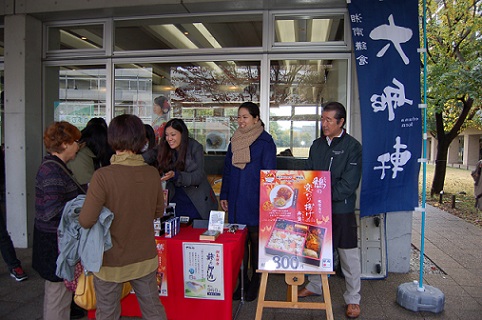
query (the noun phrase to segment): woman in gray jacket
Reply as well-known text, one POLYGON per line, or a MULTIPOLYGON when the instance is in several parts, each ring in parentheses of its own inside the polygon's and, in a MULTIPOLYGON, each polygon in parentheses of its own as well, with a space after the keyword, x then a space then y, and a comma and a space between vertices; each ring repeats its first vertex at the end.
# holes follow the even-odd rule
POLYGON ((176 215, 188 216, 192 219, 208 219, 210 211, 218 209, 218 202, 204 171, 204 157, 203 146, 194 139, 189 137, 188 129, 183 120, 175 118, 167 122, 165 128, 158 150, 158 157, 159 169, 161 173, 161 180, 167 182, 166 187, 169 191, 169 202, 176 202, 176 215))

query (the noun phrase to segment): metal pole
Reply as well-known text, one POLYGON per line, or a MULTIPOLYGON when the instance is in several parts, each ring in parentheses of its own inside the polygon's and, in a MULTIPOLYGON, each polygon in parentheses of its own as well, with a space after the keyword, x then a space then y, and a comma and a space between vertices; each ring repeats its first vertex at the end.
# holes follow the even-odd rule
MULTIPOLYGON (((427 36, 426 25, 427 21, 426 12, 426 0, 423 0, 423 46, 425 50, 423 52, 423 92, 424 90, 423 103, 425 104, 425 108, 423 108, 423 159, 426 159, 427 139, 427 51, 427 36)), ((420 263, 419 278, 419 284, 418 291, 424 291, 423 280, 424 249, 425 218, 426 212, 426 160, 422 164, 423 171, 422 186, 422 202, 421 237, 420 263)))

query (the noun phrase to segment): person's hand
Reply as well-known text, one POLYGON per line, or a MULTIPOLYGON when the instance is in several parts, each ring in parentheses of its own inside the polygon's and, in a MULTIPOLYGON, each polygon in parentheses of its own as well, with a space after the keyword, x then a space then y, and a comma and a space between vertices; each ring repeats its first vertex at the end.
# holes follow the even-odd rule
POLYGON ((174 177, 175 174, 172 170, 167 172, 161 177, 161 181, 166 181, 174 177))
POLYGON ((224 211, 228 211, 228 201, 226 200, 220 200, 220 204, 222 208, 224 211))

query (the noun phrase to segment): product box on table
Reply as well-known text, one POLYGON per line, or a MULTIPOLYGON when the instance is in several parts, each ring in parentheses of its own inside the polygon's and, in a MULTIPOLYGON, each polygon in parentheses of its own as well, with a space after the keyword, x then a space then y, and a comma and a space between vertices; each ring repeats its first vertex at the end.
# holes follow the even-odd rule
POLYGON ((216 230, 210 230, 208 229, 199 236, 199 238, 200 240, 215 241, 218 237, 220 234, 220 232, 216 230))

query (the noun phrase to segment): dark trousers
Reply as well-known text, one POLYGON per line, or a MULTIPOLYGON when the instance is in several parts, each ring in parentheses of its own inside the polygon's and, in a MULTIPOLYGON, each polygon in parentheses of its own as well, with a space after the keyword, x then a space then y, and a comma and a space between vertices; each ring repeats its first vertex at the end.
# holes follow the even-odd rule
POLYGON ((259 226, 247 226, 248 232, 247 238, 245 244, 245 249, 243 261, 244 267, 244 272, 243 276, 244 278, 245 286, 249 286, 250 282, 259 283, 260 275, 256 271, 258 267, 259 249, 259 226), (249 268, 252 271, 250 279, 249 275, 249 268))
POLYGON ((17 258, 15 250, 10 236, 8 233, 6 226, 6 222, 4 216, 3 203, 0 204, 2 209, 0 213, 0 250, 1 254, 9 269, 10 270, 20 266, 20 262, 17 258))

